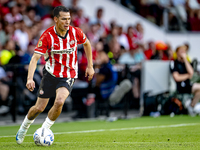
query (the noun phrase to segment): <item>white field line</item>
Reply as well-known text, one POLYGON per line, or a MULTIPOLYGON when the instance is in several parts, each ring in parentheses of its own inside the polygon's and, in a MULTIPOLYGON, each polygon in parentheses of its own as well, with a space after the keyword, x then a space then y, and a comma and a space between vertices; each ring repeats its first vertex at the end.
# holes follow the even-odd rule
MULTIPOLYGON (((64 132, 58 132, 54 133, 54 135, 65 134, 83 133, 101 132, 110 131, 115 131, 130 130, 136 130, 147 129, 162 128, 180 127, 185 126, 193 126, 200 125, 200 123, 188 123, 184 124, 180 124, 170 125, 152 126, 141 127, 125 128, 109 129, 105 129, 91 130, 78 131, 64 132)), ((0 136, 0 138, 13 137, 17 136, 15 135, 12 135, 8 136, 0 136)), ((25 136, 33 136, 33 134, 28 134, 25 136)))
MULTIPOLYGON (((151 143, 152 145, 152 143, 161 144, 165 143, 172 144, 190 144, 194 143, 195 144, 200 143, 200 142, 168 142, 170 141, 166 142, 114 142, 113 140, 113 143, 120 144, 133 144, 137 143, 135 144, 139 143, 143 144, 147 143, 151 143)), ((68 144, 73 143, 85 143, 83 144, 88 143, 92 143, 90 142, 53 142, 55 145, 55 143, 58 144, 63 144, 70 143, 68 144)), ((95 143, 109 144, 112 142, 100 142, 96 141, 95 143)), ((4 144, 16 144, 16 142, 4 142, 4 144)), ((22 142, 25 143, 34 143, 32 142, 22 142)))

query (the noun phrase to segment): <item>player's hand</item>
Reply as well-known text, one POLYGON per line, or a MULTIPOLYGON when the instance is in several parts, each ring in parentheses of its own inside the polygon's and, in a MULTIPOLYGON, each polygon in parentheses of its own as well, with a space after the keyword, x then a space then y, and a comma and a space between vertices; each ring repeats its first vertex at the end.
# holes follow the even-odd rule
POLYGON ((88 77, 89 82, 93 77, 94 73, 95 73, 93 67, 87 67, 85 73, 85 77, 88 77))
POLYGON ((187 54, 185 53, 181 53, 181 57, 183 60, 187 60, 187 54))
POLYGON ((26 86, 29 91, 33 91, 35 87, 35 83, 32 79, 28 79, 30 80, 27 80, 26 86))

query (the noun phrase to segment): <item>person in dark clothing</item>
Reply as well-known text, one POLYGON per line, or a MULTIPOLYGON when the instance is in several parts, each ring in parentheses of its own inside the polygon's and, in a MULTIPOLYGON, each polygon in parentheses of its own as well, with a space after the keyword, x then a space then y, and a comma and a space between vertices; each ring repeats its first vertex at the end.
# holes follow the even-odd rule
POLYGON ((195 115, 194 108, 194 107, 199 100, 200 98, 200 84, 198 83, 191 84, 190 81, 190 80, 192 77, 194 72, 192 67, 190 63, 189 62, 188 63, 186 51, 187 53, 187 48, 184 44, 184 46, 179 46, 176 50, 177 55, 177 59, 176 60, 171 62, 170 67, 171 72, 173 77, 176 82, 177 87, 177 91, 180 93, 190 93, 194 94, 193 100, 190 102, 186 103, 186 106, 190 115, 195 115))
MULTIPOLYGON (((36 101, 36 97, 35 95, 37 91, 36 89, 33 93, 28 90, 25 85, 26 85, 26 80, 27 82, 26 76, 27 78, 28 69, 27 71, 28 66, 27 66, 30 60, 25 61, 25 56, 18 45, 16 43, 15 50, 15 56, 13 56, 10 60, 8 64, 7 71, 8 71, 12 72, 13 76, 13 82, 16 82, 16 89, 15 87, 16 93, 21 93, 16 95, 17 105, 17 110, 19 114, 23 114, 27 112, 26 111, 24 107, 24 102, 27 100, 29 100, 31 104, 31 102, 35 102, 36 101)), ((38 78, 36 73, 36 75, 34 75, 34 80, 36 80, 38 78)), ((37 89, 39 87, 38 82, 35 83, 37 83, 36 85, 37 89)))
POLYGON ((101 93, 97 94, 100 98, 105 99, 107 99, 114 90, 114 89, 117 84, 118 77, 117 72, 113 70, 113 66, 110 64, 109 59, 105 52, 104 51, 100 51, 99 53, 98 51, 98 56, 97 61, 99 58, 99 64, 96 63, 96 68, 97 72, 96 77, 96 87, 98 87, 101 93))
MULTIPOLYGON (((130 82, 129 79, 125 79, 121 81, 120 81, 119 85, 117 84, 118 80, 118 74, 114 67, 110 62, 108 57, 104 51, 102 50, 103 51, 98 51, 98 52, 95 64, 96 68, 95 70, 96 74, 95 78, 96 80, 94 93, 95 91, 97 105, 99 104, 97 103, 103 102, 107 103, 109 106, 113 106, 117 104, 121 101, 125 94, 131 90, 132 86, 131 80, 130 82)), ((108 114, 107 114, 108 116, 110 115, 108 114)))

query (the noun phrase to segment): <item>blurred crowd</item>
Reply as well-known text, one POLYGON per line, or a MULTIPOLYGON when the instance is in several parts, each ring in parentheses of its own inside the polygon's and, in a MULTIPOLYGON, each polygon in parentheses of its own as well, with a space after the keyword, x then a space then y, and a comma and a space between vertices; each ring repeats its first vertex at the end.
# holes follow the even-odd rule
MULTIPOLYGON (((36 90, 32 93, 25 88, 28 65, 38 40, 43 31, 54 24, 52 13, 53 8, 60 5, 64 5, 61 0, 1 0, 0 3, 0 80, 0 114, 8 109, 10 101, 15 97, 17 102, 17 107, 18 113, 25 113, 24 104, 29 105, 36 102, 36 93, 39 86, 42 75, 42 69, 45 63, 43 56, 39 61, 37 70, 34 76, 34 80, 36 81, 36 90), (18 93, 12 92, 16 90, 18 93)), ((116 82, 112 83, 118 84, 125 78, 129 78, 132 84, 132 98, 139 103, 140 91, 140 75, 141 63, 145 60, 155 59, 158 60, 171 60, 176 59, 176 55, 170 45, 170 43, 166 43, 162 41, 144 41, 143 38, 145 30, 140 22, 134 22, 126 28, 118 24, 117 20, 112 20, 108 23, 104 21, 104 8, 98 8, 94 18, 89 18, 84 14, 84 10, 78 5, 79 0, 72 0, 69 6, 71 13, 71 25, 81 28, 91 42, 93 54, 93 59, 97 75, 93 78, 96 82, 93 86, 97 89, 101 90, 101 84, 105 83, 113 76, 107 73, 110 65, 114 66, 117 71, 121 73, 118 77, 116 82), (127 67, 132 77, 128 77, 127 71, 125 75, 120 71, 125 69, 126 65, 130 65, 127 67), (105 76, 98 76, 98 73, 105 76), (109 63, 109 65, 104 65, 109 63)), ((156 23, 160 26, 162 19, 155 15, 161 15, 160 11, 162 7, 169 7, 165 4, 161 4, 156 1, 130 1, 128 0, 123 3, 129 7, 134 6, 136 12, 137 12, 144 16, 150 14, 158 19, 156 23), (143 10, 148 10, 148 13, 142 14, 143 10), (140 7, 135 6, 140 5, 140 7)), ((84 72, 87 64, 87 60, 82 46, 78 47, 79 76, 79 80, 86 82, 88 82, 84 76, 84 72)), ((198 9, 195 11, 191 8, 187 10, 191 13, 190 18, 194 17, 195 15, 199 16, 198 9)), ((184 0, 178 0, 186 9, 184 0)), ((185 43, 185 44, 189 50, 189 45, 185 43)), ((160 2, 165 2, 169 0, 159 1, 160 2)), ((174 1, 173 6, 176 6, 174 1)))
POLYGON ((131 9, 142 16, 155 23, 160 26, 163 26, 164 18, 163 12, 167 12, 168 15, 167 20, 169 25, 168 26, 168 30, 175 31, 185 30, 196 31, 200 31, 200 26, 199 28, 200 20, 200 0, 133 0, 121 0, 121 3, 125 6, 131 9))

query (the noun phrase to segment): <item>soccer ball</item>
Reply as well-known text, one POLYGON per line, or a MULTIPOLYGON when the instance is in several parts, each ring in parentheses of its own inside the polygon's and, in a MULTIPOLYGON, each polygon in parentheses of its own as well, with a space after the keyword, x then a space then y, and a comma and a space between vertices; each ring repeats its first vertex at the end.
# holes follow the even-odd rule
POLYGON ((200 103, 197 103, 194 107, 194 111, 196 114, 200 114, 200 103))
POLYGON ((33 136, 33 139, 36 145, 41 146, 48 146, 52 145, 52 144, 54 140, 54 135, 52 131, 50 129, 46 128, 40 128, 36 130, 33 136))

